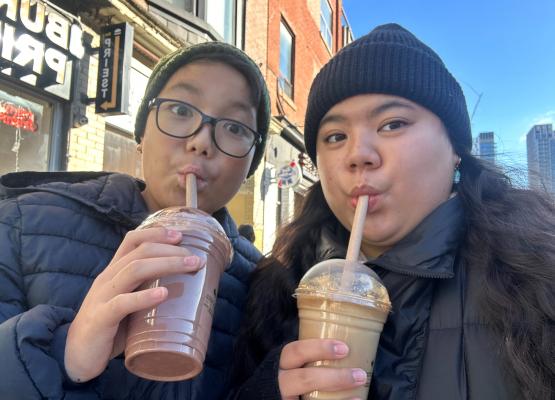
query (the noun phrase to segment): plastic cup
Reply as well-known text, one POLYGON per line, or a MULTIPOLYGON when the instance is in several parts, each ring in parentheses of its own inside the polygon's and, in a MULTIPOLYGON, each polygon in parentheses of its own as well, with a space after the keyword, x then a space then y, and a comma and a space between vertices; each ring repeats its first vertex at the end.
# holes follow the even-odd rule
POLYGON ((173 381, 190 379, 201 372, 210 335, 219 282, 222 273, 232 260, 233 252, 231 244, 220 224, 211 216, 198 209, 183 207, 173 207, 158 211, 147 218, 137 229, 143 229, 160 226, 179 231, 183 234, 180 246, 188 250, 189 254, 199 256, 205 263, 205 267, 193 274, 181 274, 162 278, 143 284, 139 289, 165 286, 168 290, 168 300, 153 308, 134 313, 129 318, 125 357, 126 368, 134 374, 147 379, 162 381, 173 381))
POLYGON ((391 308, 388 294, 386 289, 375 272, 363 264, 341 259, 331 259, 317 264, 308 271, 301 280, 295 292, 299 313, 299 339, 328 338, 344 341, 349 347, 349 354, 345 358, 338 360, 327 360, 311 363, 306 366, 342 368, 361 368, 366 371, 368 378, 366 384, 353 389, 333 392, 315 391, 302 396, 303 400, 342 399, 357 397, 367 399, 377 347, 381 332, 391 308), (343 271, 346 263, 351 263, 351 278, 349 286, 343 288, 342 283, 343 271))

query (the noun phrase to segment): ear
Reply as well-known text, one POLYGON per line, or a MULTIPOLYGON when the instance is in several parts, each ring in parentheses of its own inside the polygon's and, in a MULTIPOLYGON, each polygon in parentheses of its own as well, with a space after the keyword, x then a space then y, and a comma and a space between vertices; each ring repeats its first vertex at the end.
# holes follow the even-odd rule
POLYGON ((461 158, 459 155, 454 152, 452 154, 452 162, 453 170, 459 169, 458 168, 461 162, 461 158))
POLYGON ((142 154, 142 143, 138 143, 140 144, 137 144, 136 149, 139 154, 142 154))

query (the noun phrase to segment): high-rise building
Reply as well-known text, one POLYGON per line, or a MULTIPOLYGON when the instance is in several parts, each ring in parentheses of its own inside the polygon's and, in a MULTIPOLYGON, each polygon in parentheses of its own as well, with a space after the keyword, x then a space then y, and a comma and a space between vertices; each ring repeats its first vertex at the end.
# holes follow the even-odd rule
POLYGON ((495 163, 495 147, 494 132, 481 132, 477 139, 477 144, 478 156, 483 159, 492 162, 490 163, 495 163))
POLYGON ((540 125, 534 125, 527 134, 527 149, 528 171, 528 180, 530 188, 538 188, 546 190, 551 193, 555 193, 555 137, 552 124, 542 124, 540 125))

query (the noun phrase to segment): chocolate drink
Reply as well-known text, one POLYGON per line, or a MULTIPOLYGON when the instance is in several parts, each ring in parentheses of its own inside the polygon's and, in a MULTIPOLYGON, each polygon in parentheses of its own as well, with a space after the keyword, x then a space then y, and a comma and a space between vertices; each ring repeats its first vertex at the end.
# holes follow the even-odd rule
POLYGON ((309 270, 302 279, 295 293, 299 312, 299 339, 320 338, 330 338, 340 340, 346 343, 350 350, 347 356, 339 360, 325 360, 312 363, 306 366, 342 368, 362 368, 368 375, 367 384, 353 389, 333 392, 316 391, 303 395, 303 400, 342 399, 357 397, 363 399, 367 398, 379 338, 390 309, 390 304, 387 292, 377 276, 369 267, 357 263, 354 268, 352 285, 347 288, 340 286, 345 260, 335 259, 321 262, 309 270))
POLYGON ((168 298, 161 304, 153 308, 134 313, 129 317, 127 339, 125 354, 125 364, 128 370, 141 377, 153 380, 166 381, 173 381, 189 379, 197 375, 202 369, 210 334, 220 276, 231 261, 233 254, 232 246, 223 229, 213 217, 198 209, 183 207, 174 207, 161 210, 147 218, 138 229, 161 226, 182 232, 182 246, 192 255, 199 256, 205 263, 205 267, 193 274, 182 274, 162 278, 143 284, 139 289, 165 286, 168 290, 168 298))

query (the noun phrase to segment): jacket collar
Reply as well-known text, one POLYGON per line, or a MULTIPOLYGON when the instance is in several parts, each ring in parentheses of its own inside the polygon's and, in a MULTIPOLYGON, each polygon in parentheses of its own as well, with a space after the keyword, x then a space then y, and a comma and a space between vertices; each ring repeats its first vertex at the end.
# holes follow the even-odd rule
POLYGON ((25 194, 39 192, 56 194, 75 201, 93 209, 97 212, 106 216, 115 222, 122 224, 131 229, 135 228, 146 216, 148 212, 146 205, 142 197, 141 192, 145 186, 144 182, 127 175, 103 172, 23 172, 21 173, 11 173, 0 177, 0 199, 10 198, 25 194))
MULTIPOLYGON (((450 278, 454 276, 454 266, 458 248, 464 231, 464 211, 459 196, 455 196, 439 206, 431 213, 410 233, 393 247, 376 259, 367 262, 367 265, 375 265, 390 271, 407 275, 430 278, 450 278)), ((349 234, 339 223, 334 227, 323 227, 321 235, 321 240, 317 249, 318 260, 345 257, 349 234)))
MULTIPOLYGON (((127 175, 104 172, 22 172, 20 173, 10 173, 0 177, 0 200, 21 195, 26 193, 45 192, 56 194, 73 200, 92 208, 116 222, 120 223, 133 230, 145 219, 149 212, 141 193, 146 186, 143 181, 127 175)), ((226 208, 224 207, 213 214, 214 218, 220 223, 230 238, 235 238, 239 235, 236 226, 226 208)))

